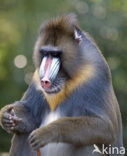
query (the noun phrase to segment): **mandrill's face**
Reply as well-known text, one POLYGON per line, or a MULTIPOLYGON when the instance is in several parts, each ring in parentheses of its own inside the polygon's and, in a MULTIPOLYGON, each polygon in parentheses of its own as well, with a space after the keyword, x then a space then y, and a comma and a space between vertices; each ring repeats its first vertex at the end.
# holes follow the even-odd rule
POLYGON ((58 48, 50 46, 41 46, 39 51, 41 55, 42 60, 40 66, 39 70, 39 74, 41 85, 41 86, 46 93, 51 94, 56 93, 60 91, 66 79, 64 72, 62 72, 61 67, 61 60, 62 50, 58 48))

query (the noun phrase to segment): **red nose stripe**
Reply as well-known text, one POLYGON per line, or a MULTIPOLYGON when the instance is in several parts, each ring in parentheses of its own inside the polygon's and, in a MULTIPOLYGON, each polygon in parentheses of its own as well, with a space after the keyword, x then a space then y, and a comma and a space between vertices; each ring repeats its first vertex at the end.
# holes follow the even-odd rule
POLYGON ((48 78, 49 77, 50 69, 52 62, 52 57, 50 55, 46 60, 46 62, 44 70, 44 77, 48 78))

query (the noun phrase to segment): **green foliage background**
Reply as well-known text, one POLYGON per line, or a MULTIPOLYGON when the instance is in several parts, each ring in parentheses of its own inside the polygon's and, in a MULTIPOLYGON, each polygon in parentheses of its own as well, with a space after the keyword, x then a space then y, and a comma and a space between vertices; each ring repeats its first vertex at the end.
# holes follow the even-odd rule
MULTIPOLYGON (((81 28, 90 33, 93 37, 99 46, 108 62, 111 69, 112 74, 113 84, 120 106, 122 114, 123 122, 124 146, 127 147, 127 85, 126 86, 127 80, 127 0, 0 0, 0 109, 5 105, 13 102, 20 99, 23 93, 28 86, 25 82, 24 79, 27 73, 29 75, 34 72, 34 66, 32 60, 32 55, 34 46, 37 36, 40 25, 43 21, 54 16, 64 13, 72 12, 76 13, 80 24, 81 28), (25 55, 27 59, 27 66, 22 69, 17 68, 14 64, 14 58, 20 54, 25 55)), ((0 129, 0 152, 9 150, 11 135, 6 133, 1 127, 0 129)))

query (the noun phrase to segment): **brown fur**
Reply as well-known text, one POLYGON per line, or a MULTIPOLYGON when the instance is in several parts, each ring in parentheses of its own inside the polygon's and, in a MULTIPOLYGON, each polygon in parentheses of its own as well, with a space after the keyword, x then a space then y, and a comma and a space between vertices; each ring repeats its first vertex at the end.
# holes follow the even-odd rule
POLYGON ((68 14, 70 15, 66 15, 60 16, 56 18, 54 18, 46 22, 41 26, 41 30, 40 33, 45 33, 46 35, 48 34, 52 34, 54 33, 54 29, 56 33, 57 31, 59 35, 59 33, 62 34, 66 34, 64 33, 71 35, 69 34, 73 34, 73 28, 74 24, 75 26, 77 25, 77 21, 74 14, 68 14))

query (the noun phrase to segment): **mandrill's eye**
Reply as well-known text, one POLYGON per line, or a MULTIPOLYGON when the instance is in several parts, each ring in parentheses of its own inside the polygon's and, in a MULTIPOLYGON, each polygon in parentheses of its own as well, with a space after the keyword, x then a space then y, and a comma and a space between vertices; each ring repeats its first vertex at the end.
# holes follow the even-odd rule
POLYGON ((59 51, 55 52, 51 52, 51 55, 54 57, 59 57, 60 56, 62 52, 61 51, 57 52, 59 51))
POLYGON ((44 49, 40 48, 39 51, 43 56, 47 56, 48 54, 48 52, 43 50, 44 49))

